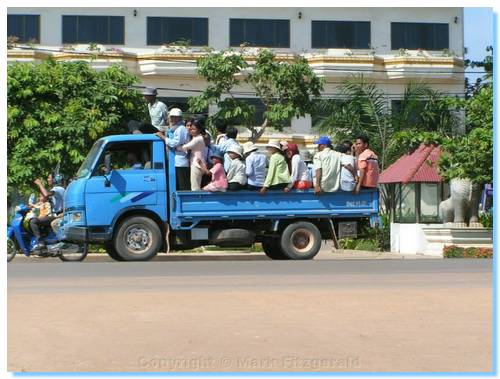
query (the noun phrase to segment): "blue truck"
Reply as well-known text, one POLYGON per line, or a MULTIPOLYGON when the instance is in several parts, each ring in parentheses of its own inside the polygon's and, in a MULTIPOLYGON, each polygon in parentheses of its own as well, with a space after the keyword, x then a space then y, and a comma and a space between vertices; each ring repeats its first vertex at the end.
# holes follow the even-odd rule
POLYGON ((202 191, 176 191, 174 150, 167 151, 163 140, 154 135, 142 134, 104 136, 95 143, 66 191, 64 216, 59 233, 60 240, 81 244, 101 244, 113 259, 121 261, 138 261, 151 260, 159 251, 184 250, 206 245, 214 245, 222 247, 245 247, 261 241, 265 254, 272 259, 312 259, 320 249, 322 240, 329 239, 336 241, 336 230, 340 222, 368 220, 376 224, 378 212, 378 190, 363 190, 357 195, 341 191, 316 195, 313 190, 270 191, 263 195, 253 191, 219 192, 214 193, 202 191), (139 162, 130 162, 130 152, 139 162))

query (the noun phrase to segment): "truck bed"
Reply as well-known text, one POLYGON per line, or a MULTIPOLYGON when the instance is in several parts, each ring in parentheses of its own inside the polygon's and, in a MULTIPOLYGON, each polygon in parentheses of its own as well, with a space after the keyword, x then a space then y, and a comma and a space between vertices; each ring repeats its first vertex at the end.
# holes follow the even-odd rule
POLYGON ((264 196, 255 191, 218 192, 214 193, 199 191, 178 191, 173 193, 171 199, 171 226, 175 229, 189 229, 195 226, 199 221, 212 220, 239 219, 244 220, 263 219, 300 218, 375 218, 378 213, 378 190, 363 190, 358 194, 340 191, 315 195, 313 190, 299 191, 294 190, 287 193, 280 191, 269 191, 264 196))

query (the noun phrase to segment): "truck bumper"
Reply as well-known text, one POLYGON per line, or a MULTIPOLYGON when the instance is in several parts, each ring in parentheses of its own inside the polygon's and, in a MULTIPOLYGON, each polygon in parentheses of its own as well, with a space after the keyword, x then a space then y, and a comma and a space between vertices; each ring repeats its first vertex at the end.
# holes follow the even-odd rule
POLYGON ((67 227, 64 232, 64 236, 66 241, 73 242, 87 242, 88 240, 88 228, 84 227, 67 227))

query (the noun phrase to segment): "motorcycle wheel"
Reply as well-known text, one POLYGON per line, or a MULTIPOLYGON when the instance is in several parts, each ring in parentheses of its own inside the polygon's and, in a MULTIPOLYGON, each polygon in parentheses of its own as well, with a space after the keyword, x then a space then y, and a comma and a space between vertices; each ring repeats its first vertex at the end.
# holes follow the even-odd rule
POLYGON ((77 262, 81 261, 85 259, 88 253, 88 245, 86 242, 85 244, 79 245, 79 249, 78 252, 74 253, 64 253, 62 250, 61 252, 58 256, 61 261, 68 262, 77 262))
POLYGON ((9 237, 7 241, 7 262, 8 262, 12 261, 17 253, 18 249, 16 242, 11 238, 9 237))

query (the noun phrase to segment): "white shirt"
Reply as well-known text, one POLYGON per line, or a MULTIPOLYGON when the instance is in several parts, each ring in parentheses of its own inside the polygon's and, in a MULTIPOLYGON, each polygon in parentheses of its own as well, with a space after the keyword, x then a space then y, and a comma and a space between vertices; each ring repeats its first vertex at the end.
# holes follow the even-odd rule
POLYGON ((352 174, 345 166, 350 164, 354 169, 355 165, 355 159, 352 155, 342 154, 341 159, 341 181, 340 186, 343 191, 353 191, 356 185, 354 176, 352 174))
POLYGON ((292 185, 297 181, 302 181, 311 182, 312 179, 306 164, 301 158, 299 154, 295 154, 292 158, 291 163, 291 171, 292 169, 291 175, 292 185))
POLYGON ((236 182, 244 186, 247 182, 247 178, 245 172, 245 163, 241 159, 235 158, 237 159, 229 159, 230 163, 229 164, 229 168, 227 172, 227 179, 228 183, 236 182))

